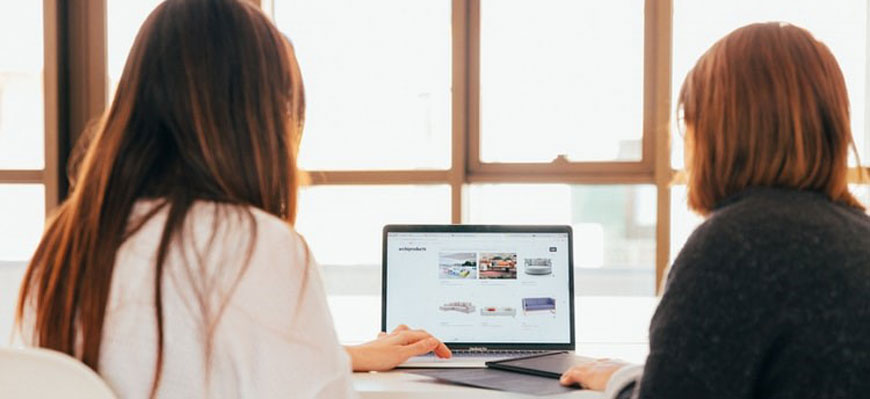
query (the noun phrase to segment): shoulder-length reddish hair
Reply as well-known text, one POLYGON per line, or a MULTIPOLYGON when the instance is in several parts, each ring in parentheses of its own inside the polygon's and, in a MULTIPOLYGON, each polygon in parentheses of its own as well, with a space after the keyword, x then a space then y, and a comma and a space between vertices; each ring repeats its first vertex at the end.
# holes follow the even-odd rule
POLYGON ((785 23, 772 22, 753 24, 737 29, 713 45, 697 62, 684 81, 677 101, 685 122, 689 206, 701 214, 709 214, 720 201, 751 186, 786 187, 823 193, 833 201, 864 209, 847 189, 848 149, 855 151, 850 127, 849 104, 844 77, 831 51, 804 29, 785 23))

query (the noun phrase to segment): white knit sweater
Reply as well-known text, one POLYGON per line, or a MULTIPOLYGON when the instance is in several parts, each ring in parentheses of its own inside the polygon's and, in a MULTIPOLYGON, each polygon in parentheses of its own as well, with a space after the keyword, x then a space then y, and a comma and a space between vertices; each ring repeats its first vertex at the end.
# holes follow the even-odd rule
MULTIPOLYGON (((182 234, 182 241, 173 243, 165 263, 163 279, 164 350, 162 379, 158 392, 160 398, 336 398, 354 397, 349 359, 337 340, 317 266, 300 236, 281 220, 260 210, 197 202, 188 215, 182 234)), ((157 249, 168 211, 163 209, 122 245, 117 255, 102 342, 99 373, 121 398, 145 398, 150 392, 156 360, 157 336, 154 308, 154 267, 157 249)), ((136 220, 156 205, 156 201, 142 201, 136 205, 130 221, 136 220)))

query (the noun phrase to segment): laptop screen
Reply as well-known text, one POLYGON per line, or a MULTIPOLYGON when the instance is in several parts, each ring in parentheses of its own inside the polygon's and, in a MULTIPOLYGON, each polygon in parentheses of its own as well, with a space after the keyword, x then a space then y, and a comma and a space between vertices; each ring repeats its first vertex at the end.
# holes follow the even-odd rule
POLYGON ((573 310, 571 272, 570 229, 566 227, 547 231, 530 231, 526 228, 512 228, 527 231, 502 231, 492 226, 477 226, 486 231, 474 231, 474 226, 461 226, 473 231, 391 231, 388 226, 385 232, 384 311, 383 325, 388 332, 400 324, 425 329, 447 343, 482 344, 572 344, 573 310))

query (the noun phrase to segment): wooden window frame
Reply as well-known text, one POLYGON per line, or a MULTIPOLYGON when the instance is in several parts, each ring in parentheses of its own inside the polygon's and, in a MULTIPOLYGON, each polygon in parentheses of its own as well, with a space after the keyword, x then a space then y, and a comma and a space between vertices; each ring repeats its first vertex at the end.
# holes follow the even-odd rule
MULTIPOLYGON (((642 160, 635 162, 483 163, 480 159, 480 0, 450 0, 452 11, 452 107, 450 168, 440 170, 307 170, 311 185, 449 185, 451 189, 451 223, 461 223, 467 219, 467 185, 475 183, 547 183, 599 185, 610 184, 650 184, 656 187, 657 196, 655 237, 656 241, 655 272, 656 292, 660 290, 670 258, 671 208, 671 186, 685 183, 685 174, 671 168, 671 105, 673 0, 646 0, 644 4, 644 36, 642 160)), ((45 40, 45 167, 41 170, 0 170, 0 183, 33 183, 45 185, 46 211, 50 213, 66 195, 66 160, 79 132, 102 113, 107 104, 106 37, 106 0, 83 0, 73 7, 60 0, 43 0, 45 40)), ((275 0, 250 0, 272 15, 275 0)), ((851 168, 849 178, 850 183, 862 182, 858 168, 851 168)), ((870 114, 870 100, 864 115, 870 114)))
POLYGON ((46 213, 52 211, 57 205, 60 198, 58 192, 58 148, 57 144, 58 98, 58 15, 57 0, 43 0, 43 79, 44 163, 42 169, 0 169, 0 184, 39 184, 44 186, 44 195, 46 213))
MULTIPOLYGON (((657 291, 661 284, 670 257, 670 186, 673 172, 670 167, 671 38, 672 0, 646 0, 644 7, 644 65, 642 145, 642 160, 634 162, 483 163, 480 159, 480 0, 452 0, 452 104, 451 165, 449 169, 426 171, 413 170, 359 171, 325 170, 308 171, 311 185, 448 184, 451 188, 451 223, 466 222, 467 203, 464 199, 468 184, 477 183, 549 183, 601 185, 606 184, 648 184, 657 186, 657 213, 655 270, 657 291)), ((263 9, 273 10, 272 1, 264 0, 263 9)))
MULTIPOLYGON (((597 185, 612 184, 655 184, 657 194, 656 215, 655 288, 657 294, 661 294, 671 255, 671 187, 686 184, 685 172, 671 168, 672 77, 673 15, 673 0, 645 0, 644 9, 643 148, 641 161, 633 162, 484 163, 480 161, 480 123, 479 119, 480 81, 480 0, 452 0, 453 50, 453 90, 452 161, 450 169, 427 171, 405 170, 377 171, 349 171, 327 170, 310 171, 312 185, 449 184, 451 188, 451 223, 463 223, 466 219, 467 203, 464 199, 467 185, 473 183, 548 183, 597 185)), ((870 177, 870 167, 851 167, 848 176, 849 184, 867 183, 861 175, 861 168, 870 177)), ((870 68, 867 68, 867 94, 865 115, 870 115, 870 68)), ((870 133, 869 121, 862 135, 870 133)), ((272 11, 272 0, 263 0, 270 3, 266 8, 272 11)), ((866 43, 870 50, 870 32, 866 43)))
MULTIPOLYGON (((658 287, 668 260, 670 204, 669 184, 671 179, 669 138, 670 48, 671 0, 647 0, 645 4, 643 146, 641 162, 482 163, 479 157, 480 0, 450 0, 452 11, 452 88, 451 163, 447 170, 307 170, 311 185, 375 185, 446 184, 451 187, 451 223, 461 223, 466 220, 467 204, 465 197, 468 185, 474 183, 650 184, 657 185, 656 283, 658 287)), ((45 169, 32 171, 0 170, 0 183, 40 183, 46 186, 46 212, 51 213, 66 195, 66 162, 78 135, 90 122, 99 117, 107 105, 106 0, 84 0, 76 8, 58 0, 43 0, 45 12, 45 169)), ((250 0, 272 14, 274 0, 250 0)))
POLYGON ((0 184, 44 184, 46 214, 50 215, 66 195, 66 162, 71 146, 89 122, 100 116, 106 105, 105 45, 105 0, 83 0, 73 5, 61 0, 43 0, 43 64, 44 168, 31 170, 7 169, 0 170, 0 184))

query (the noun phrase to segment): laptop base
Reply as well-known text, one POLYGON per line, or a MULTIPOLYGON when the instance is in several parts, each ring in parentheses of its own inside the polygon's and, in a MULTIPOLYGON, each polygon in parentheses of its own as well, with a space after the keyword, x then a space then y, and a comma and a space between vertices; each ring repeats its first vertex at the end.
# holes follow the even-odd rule
POLYGON ((413 357, 404 363, 397 366, 397 368, 407 369, 424 368, 486 368, 486 362, 505 360, 513 358, 525 357, 530 355, 547 353, 552 351, 530 350, 526 351, 511 351, 511 353, 485 353, 463 352, 456 352, 453 357, 446 359, 439 358, 432 354, 413 357))

